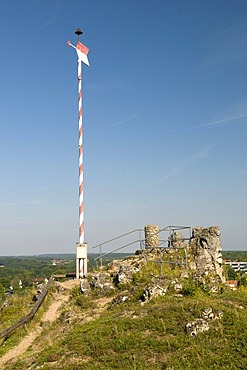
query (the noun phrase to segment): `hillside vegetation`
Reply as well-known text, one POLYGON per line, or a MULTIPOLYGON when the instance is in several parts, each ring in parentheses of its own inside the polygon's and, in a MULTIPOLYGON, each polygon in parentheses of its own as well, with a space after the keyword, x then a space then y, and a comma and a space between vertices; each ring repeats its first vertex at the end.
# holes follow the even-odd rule
MULTIPOLYGON (((178 295, 171 287, 164 295, 142 302, 143 291, 152 283, 162 285, 162 280, 178 276, 180 272, 178 267, 174 268, 169 266, 164 269, 162 277, 159 275, 158 268, 151 263, 143 267, 141 272, 134 274, 131 283, 119 285, 114 289, 106 290, 97 287, 85 294, 81 292, 79 283, 70 291, 64 290, 64 294, 69 294, 69 301, 61 311, 58 319, 54 322, 42 324, 42 318, 40 318, 43 329, 40 335, 20 358, 10 361, 3 366, 5 370, 55 369, 59 370, 100 369, 184 369, 232 369, 247 369, 247 290, 243 286, 233 292, 224 286, 217 295, 204 291, 202 287, 191 280, 187 279, 178 295), (209 320, 209 330, 192 335, 185 330, 187 324, 203 318, 205 311, 212 312, 216 315, 209 320)), ((13 345, 11 337, 2 342, 1 350, 2 354, 13 345)), ((55 281, 52 289, 45 304, 46 306, 55 298, 55 293, 58 288, 55 281)), ((21 330, 27 333, 33 328, 28 328, 21 330)), ((12 337, 18 336, 18 331, 12 337)))

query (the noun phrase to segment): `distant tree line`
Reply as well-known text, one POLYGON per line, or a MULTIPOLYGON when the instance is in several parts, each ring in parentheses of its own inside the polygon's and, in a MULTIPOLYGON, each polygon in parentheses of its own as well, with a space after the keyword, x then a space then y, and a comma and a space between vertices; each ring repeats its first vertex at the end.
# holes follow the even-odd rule
MULTIPOLYGON (((19 288, 19 283, 21 279, 23 288, 31 285, 34 279, 39 278, 43 279, 47 278, 48 279, 53 273, 58 274, 64 274, 75 270, 75 260, 61 260, 61 263, 53 265, 53 258, 45 257, 34 256, 32 257, 0 257, 0 288, 2 285, 4 289, 9 289, 11 285, 14 289, 19 288)), ((55 259, 59 260, 58 258, 55 259)))
MULTIPOLYGON (((58 274, 75 273, 76 267, 75 258, 76 260, 76 254, 48 254, 46 255, 34 256, 0 257, 0 297, 3 291, 8 290, 11 286, 15 289, 19 288, 19 283, 21 279, 23 289, 24 288, 30 286, 35 278, 48 279, 53 274, 58 274)), ((100 265, 100 261, 95 261, 95 258, 100 254, 88 254, 88 271, 91 271, 95 269, 100 265)), ((120 259, 126 257, 126 254, 111 254, 103 258, 102 264, 105 265, 115 259, 120 259)))
POLYGON ((222 252, 223 258, 224 260, 235 261, 247 261, 247 251, 224 251, 222 252))

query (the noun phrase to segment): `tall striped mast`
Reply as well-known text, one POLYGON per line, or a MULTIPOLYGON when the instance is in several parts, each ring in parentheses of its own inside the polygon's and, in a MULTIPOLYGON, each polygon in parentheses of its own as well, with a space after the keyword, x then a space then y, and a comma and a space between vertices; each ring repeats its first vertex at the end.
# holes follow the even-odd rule
POLYGON ((83 33, 79 28, 74 32, 78 37, 78 41, 76 47, 70 43, 70 41, 67 42, 69 46, 73 47, 76 51, 78 56, 78 127, 79 131, 78 135, 79 145, 79 242, 77 243, 76 264, 76 274, 77 278, 81 278, 87 275, 87 243, 85 243, 84 228, 84 188, 83 155, 83 114, 82 75, 82 62, 89 66, 89 64, 87 56, 89 49, 84 45, 80 42, 80 37, 83 33))
MULTIPOLYGON (((79 131, 78 135, 79 143, 79 240, 80 244, 84 243, 84 193, 83 172, 83 137, 82 114, 83 114, 82 107, 82 64, 80 59, 78 57, 78 123, 79 131)), ((79 29, 77 29, 74 33, 78 35, 78 43, 80 40, 80 36, 83 32, 79 29)))

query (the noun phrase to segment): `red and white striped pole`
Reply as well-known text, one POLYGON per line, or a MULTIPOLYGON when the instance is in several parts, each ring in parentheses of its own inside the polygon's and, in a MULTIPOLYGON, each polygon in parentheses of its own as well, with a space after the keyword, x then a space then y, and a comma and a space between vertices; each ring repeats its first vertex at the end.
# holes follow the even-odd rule
POLYGON ((76 49, 78 57, 78 120, 79 136, 78 134, 79 142, 79 243, 77 243, 76 262, 76 277, 79 278, 85 277, 87 274, 87 244, 84 239, 84 190, 83 167, 83 121, 82 119, 83 115, 82 92, 82 62, 89 65, 87 56, 89 49, 84 45, 80 41, 80 36, 83 32, 78 28, 75 32, 78 36, 78 42, 76 47, 68 41, 68 45, 76 49))
POLYGON ((82 67, 81 62, 82 61, 78 60, 78 118, 79 136, 78 134, 79 140, 79 240, 80 244, 84 243, 84 192, 83 171, 83 135, 82 116, 83 112, 82 111, 82 67))

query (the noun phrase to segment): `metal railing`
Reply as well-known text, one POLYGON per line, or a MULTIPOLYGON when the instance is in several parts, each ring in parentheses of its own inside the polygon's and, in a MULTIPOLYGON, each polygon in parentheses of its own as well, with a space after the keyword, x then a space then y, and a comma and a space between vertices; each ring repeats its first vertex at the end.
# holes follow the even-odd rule
MULTIPOLYGON (((138 245, 142 254, 146 247, 144 233, 144 229, 136 229, 131 231, 110 239, 94 246, 93 249, 99 248, 99 255, 93 260, 96 261, 100 260, 100 265, 103 266, 103 258, 109 255, 118 251, 123 250, 133 245, 138 245), (109 251, 104 253, 102 251, 102 247, 112 242, 119 241, 126 237, 138 232, 139 234, 139 238, 129 242, 125 243, 118 247, 115 247, 109 251)), ((172 244, 172 238, 176 231, 187 230, 188 236, 180 239, 175 239, 178 241, 189 241, 191 237, 191 227, 185 226, 168 226, 161 229, 157 232, 153 233, 154 236, 158 234, 163 235, 163 233, 168 233, 168 236, 164 239, 159 239, 159 244, 157 248, 161 249, 160 250, 160 260, 151 260, 161 264, 165 263, 169 263, 174 264, 174 263, 187 266, 188 265, 186 248, 182 247, 180 248, 176 247, 176 249, 184 249, 185 257, 185 262, 175 261, 162 261, 162 249, 173 247, 172 244)), ((152 262, 149 260, 147 259, 148 262, 152 262)))
POLYGON ((188 234, 186 238, 186 236, 184 236, 180 238, 176 238, 176 242, 181 241, 189 241, 191 237, 191 227, 185 226, 167 226, 166 228, 160 229, 158 233, 160 234, 164 233, 168 233, 168 237, 165 239, 160 239, 158 249, 160 253, 159 258, 155 259, 149 259, 147 256, 146 261, 149 262, 154 262, 160 264, 160 277, 162 274, 162 270, 163 264, 174 264, 184 266, 187 270, 188 266, 188 260, 186 246, 176 247, 173 245, 174 241, 172 239, 175 234, 175 232, 182 230, 186 230, 188 234), (165 249, 168 249, 171 248, 184 251, 184 256, 185 260, 177 261, 167 261, 162 258, 162 255, 165 249))
POLYGON ((125 249, 130 246, 135 244, 139 244, 140 248, 140 250, 144 250, 144 246, 143 242, 144 240, 142 237, 143 230, 141 229, 136 229, 129 232, 125 233, 113 238, 103 242, 93 247, 93 249, 99 248, 99 256, 95 258, 94 257, 94 261, 100 260, 101 267, 103 264, 103 257, 104 257, 120 250, 125 249), (120 240, 121 239, 135 233, 139 233, 139 238, 133 241, 124 244, 119 247, 113 249, 108 252, 104 253, 102 253, 102 247, 107 244, 111 243, 111 242, 120 240))

